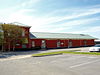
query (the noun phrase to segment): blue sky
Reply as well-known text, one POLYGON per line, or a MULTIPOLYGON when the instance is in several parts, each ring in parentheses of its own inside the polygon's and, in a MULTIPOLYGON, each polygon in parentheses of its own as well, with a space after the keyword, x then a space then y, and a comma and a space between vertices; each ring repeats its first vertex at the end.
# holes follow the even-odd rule
POLYGON ((84 34, 88 34, 97 38, 100 38, 100 0, 0 0, 0 22, 4 22, 8 23, 13 22, 17 22, 32 26, 30 30, 32 32, 47 32, 64 33, 69 33, 84 34))

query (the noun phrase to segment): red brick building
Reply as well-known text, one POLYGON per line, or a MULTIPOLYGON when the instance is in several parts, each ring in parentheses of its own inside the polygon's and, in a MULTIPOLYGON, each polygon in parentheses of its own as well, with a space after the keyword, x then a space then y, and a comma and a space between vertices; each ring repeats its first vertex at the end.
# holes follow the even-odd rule
POLYGON ((20 26, 23 30, 22 35, 23 39, 25 40, 24 44, 18 43, 16 44, 16 48, 31 48, 30 43, 30 34, 29 29, 30 31, 31 26, 28 26, 20 23, 14 22, 13 24, 20 26))
MULTIPOLYGON (((17 40, 17 42, 15 46, 16 49, 27 48, 31 48, 29 42, 30 44, 30 34, 29 36, 30 32, 29 31, 31 26, 24 25, 20 23, 15 22, 10 24, 15 25, 16 25, 20 27, 21 29, 22 27, 22 36, 18 38, 23 38, 24 42, 23 44, 21 41, 22 40, 17 40)), ((5 51, 9 49, 9 48, 12 49, 13 49, 13 44, 11 42, 9 46, 9 44, 8 39, 4 40, 8 43, 5 43, 4 42, 3 47, 5 51)), ((1 47, 3 46, 0 46, 0 48, 1 47)), ((17 35, 17 34, 16 33, 16 35, 17 35)), ((0 49, 1 51, 1 48, 0 49)))
POLYGON ((31 27, 31 26, 24 25, 19 23, 14 23, 15 25, 19 25, 22 29, 23 27, 22 37, 26 40, 24 44, 18 43, 16 44, 15 48, 19 49, 20 48, 30 48, 28 49, 40 48, 38 49, 44 48, 48 49, 49 48, 63 48, 78 47, 91 46, 95 44, 94 41, 95 38, 89 35, 83 34, 77 34, 63 33, 52 33, 38 32, 34 32, 30 33, 30 31, 29 31, 31 27))
POLYGON ((83 34, 76 34, 62 33, 48 33, 42 32, 44 33, 38 32, 34 32, 30 34, 30 38, 31 42, 30 40, 31 46, 31 48, 63 48, 78 47, 91 46, 95 44, 94 41, 95 38, 91 36, 83 34))

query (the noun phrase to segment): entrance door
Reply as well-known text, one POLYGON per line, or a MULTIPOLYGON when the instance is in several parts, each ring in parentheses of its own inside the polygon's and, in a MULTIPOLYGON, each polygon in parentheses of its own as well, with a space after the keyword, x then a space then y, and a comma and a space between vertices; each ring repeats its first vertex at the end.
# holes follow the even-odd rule
POLYGON ((32 41, 32 47, 35 47, 35 43, 36 42, 32 41))
POLYGON ((68 44, 68 48, 72 47, 72 41, 69 41, 68 44))
POLYGON ((60 41, 57 41, 57 46, 59 49, 60 45, 60 41))
POLYGON ((85 39, 84 43, 84 46, 87 46, 87 41, 85 39))
POLYGON ((41 48, 44 49, 46 48, 46 44, 45 40, 42 40, 41 48))
POLYGON ((22 48, 26 48, 28 47, 24 44, 23 43, 22 48))

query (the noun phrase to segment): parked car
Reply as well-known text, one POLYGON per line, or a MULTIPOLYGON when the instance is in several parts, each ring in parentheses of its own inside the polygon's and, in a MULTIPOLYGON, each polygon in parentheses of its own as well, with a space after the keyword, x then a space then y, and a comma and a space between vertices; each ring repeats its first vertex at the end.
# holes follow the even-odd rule
POLYGON ((98 44, 94 46, 89 48, 89 51, 92 52, 100 52, 100 44, 98 44))

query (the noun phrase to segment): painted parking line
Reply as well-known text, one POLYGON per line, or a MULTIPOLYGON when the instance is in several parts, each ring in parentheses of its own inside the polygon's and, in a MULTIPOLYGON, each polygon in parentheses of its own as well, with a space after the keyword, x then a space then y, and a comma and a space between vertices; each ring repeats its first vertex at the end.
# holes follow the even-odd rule
POLYGON ((78 56, 74 57, 76 56, 72 56, 68 58, 63 58, 52 61, 50 61, 52 62, 50 63, 61 62, 69 60, 73 60, 86 57, 88 56, 78 56))
POLYGON ((74 68, 86 65, 93 63, 100 61, 100 60, 94 60, 96 61, 92 61, 79 64, 71 66, 70 67, 70 68, 74 68))

